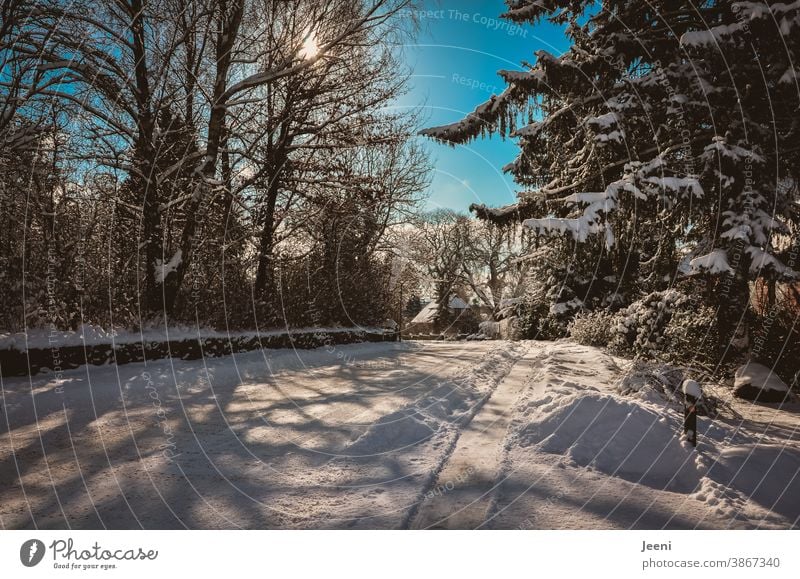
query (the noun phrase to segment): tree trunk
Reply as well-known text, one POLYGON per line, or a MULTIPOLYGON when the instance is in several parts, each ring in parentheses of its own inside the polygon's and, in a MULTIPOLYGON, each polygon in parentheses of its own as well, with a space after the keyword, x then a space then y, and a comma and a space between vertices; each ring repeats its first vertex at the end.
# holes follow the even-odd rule
POLYGON ((166 313, 172 313, 186 274, 192 263, 197 227, 203 216, 198 213, 210 189, 210 184, 215 177, 220 148, 225 131, 225 121, 227 104, 224 100, 232 58, 232 48, 237 37, 243 14, 244 0, 232 0, 230 7, 226 0, 221 0, 219 5, 220 25, 216 46, 216 71, 210 115, 207 128, 207 146, 205 156, 197 172, 198 181, 194 195, 187 205, 185 222, 181 238, 182 260, 175 273, 175 286, 168 302, 164 303, 166 313))
POLYGON ((716 293, 718 302, 717 315, 717 325, 720 353, 722 362, 734 360, 749 348, 749 323, 748 314, 750 298, 750 289, 748 276, 749 266, 749 259, 741 244, 737 244, 728 259, 734 271, 722 277, 716 293))
POLYGON ((257 298, 262 300, 271 299, 272 295, 274 279, 274 262, 273 257, 274 225, 275 209, 278 193, 278 184, 277 179, 272 179, 269 187, 265 215, 261 233, 258 263, 254 291, 257 298))
POLYGON ((776 288, 776 279, 768 279, 767 282, 767 299, 768 311, 771 311, 775 306, 777 301, 776 288))
POLYGON ((156 282, 155 271, 157 260, 163 259, 163 253, 160 216, 160 204, 154 167, 156 153, 154 149, 153 137, 155 123, 152 108, 146 48, 145 26, 142 0, 131 0, 130 9, 132 40, 132 48, 134 59, 134 74, 136 86, 137 118, 137 136, 135 158, 136 169, 142 182, 142 242, 145 248, 144 310, 154 313, 160 311, 162 306, 162 285, 156 282))

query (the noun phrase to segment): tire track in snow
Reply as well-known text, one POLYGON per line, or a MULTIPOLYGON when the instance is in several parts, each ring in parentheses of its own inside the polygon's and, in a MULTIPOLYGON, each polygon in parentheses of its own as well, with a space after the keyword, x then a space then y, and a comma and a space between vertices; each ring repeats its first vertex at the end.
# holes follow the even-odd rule
MULTIPOLYGON (((492 380, 488 389, 468 413, 452 423, 455 427, 452 439, 441 456, 436 468, 432 470, 413 504, 400 524, 400 529, 408 529, 414 527, 417 522, 428 495, 436 486, 440 476, 447 466, 456 450, 463 433, 481 411, 503 382, 512 372, 517 364, 524 358, 531 348, 530 343, 511 343, 507 345, 513 354, 509 364, 503 366, 502 372, 492 375, 492 380)), ((496 363, 496 357, 490 354, 485 362, 473 371, 473 374, 479 375, 483 369, 496 363)))

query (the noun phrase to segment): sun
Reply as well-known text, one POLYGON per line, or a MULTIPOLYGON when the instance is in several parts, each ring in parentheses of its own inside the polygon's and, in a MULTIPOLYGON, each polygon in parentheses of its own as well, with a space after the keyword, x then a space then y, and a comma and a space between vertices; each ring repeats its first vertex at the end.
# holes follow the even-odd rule
POLYGON ((298 55, 302 60, 307 60, 315 58, 319 53, 319 48, 315 33, 312 31, 307 34, 298 55))

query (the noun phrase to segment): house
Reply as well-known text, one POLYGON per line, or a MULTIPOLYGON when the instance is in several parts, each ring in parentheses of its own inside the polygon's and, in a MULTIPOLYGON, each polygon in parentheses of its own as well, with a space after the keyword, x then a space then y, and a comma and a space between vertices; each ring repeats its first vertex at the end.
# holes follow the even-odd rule
POLYGON ((469 305, 459 296, 452 296, 449 301, 447 309, 448 319, 440 321, 439 327, 437 327, 436 315, 438 308, 438 302, 434 301, 429 302, 406 326, 405 331, 411 334, 454 333, 459 333, 467 321, 471 323, 476 321, 476 316, 469 305))

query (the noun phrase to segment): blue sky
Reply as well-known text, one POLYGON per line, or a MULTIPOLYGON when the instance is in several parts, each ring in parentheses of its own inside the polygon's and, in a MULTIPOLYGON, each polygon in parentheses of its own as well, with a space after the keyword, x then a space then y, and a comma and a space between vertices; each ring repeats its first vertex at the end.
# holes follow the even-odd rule
MULTIPOLYGON (((542 48, 558 55, 569 47, 562 28, 545 22, 535 26, 519 26, 498 17, 506 9, 503 0, 426 0, 420 14, 421 30, 416 44, 405 48, 406 59, 413 72, 410 93, 401 100, 401 105, 423 105, 426 124, 430 126, 450 123, 461 119, 493 94, 502 92, 504 85, 497 73, 499 69, 519 70, 521 60, 535 61, 534 52, 542 48)), ((510 177, 502 173, 501 168, 515 158, 518 150, 513 140, 503 140, 496 136, 453 148, 423 138, 432 154, 434 173, 425 209, 446 207, 466 212, 470 203, 479 202, 494 206, 515 202, 517 188, 510 177)))

